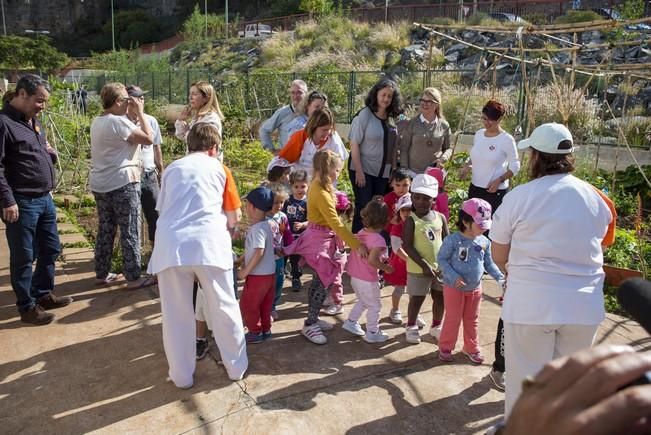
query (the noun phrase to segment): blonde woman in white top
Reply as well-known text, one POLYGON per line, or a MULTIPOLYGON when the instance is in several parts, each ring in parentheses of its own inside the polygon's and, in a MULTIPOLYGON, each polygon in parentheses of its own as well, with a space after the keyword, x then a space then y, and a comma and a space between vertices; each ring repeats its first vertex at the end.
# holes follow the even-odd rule
POLYGON ((509 189, 509 180, 520 170, 520 163, 514 138, 502 129, 500 123, 506 111, 502 104, 490 99, 483 108, 481 118, 484 128, 475 133, 473 145, 470 151, 470 161, 461 171, 460 176, 464 179, 468 171, 472 171, 471 183, 469 188, 468 197, 485 199, 491 205, 493 212, 498 208, 502 201, 503 197, 509 189))
POLYGON ((222 123, 224 116, 222 112, 213 86, 205 81, 199 81, 192 84, 190 88, 189 104, 183 111, 175 123, 175 136, 186 143, 187 134, 194 124, 198 122, 209 123, 215 125, 220 135, 222 135, 222 123))

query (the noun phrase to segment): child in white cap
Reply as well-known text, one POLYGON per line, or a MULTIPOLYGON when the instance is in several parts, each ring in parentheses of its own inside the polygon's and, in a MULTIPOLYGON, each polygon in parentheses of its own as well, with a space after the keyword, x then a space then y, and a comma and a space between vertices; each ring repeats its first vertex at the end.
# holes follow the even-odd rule
MULTIPOLYGON (((442 305, 442 287, 440 279, 440 272, 437 262, 437 256, 443 240, 449 233, 446 218, 440 213, 432 210, 432 206, 438 193, 438 182, 434 177, 424 174, 419 174, 414 177, 411 187, 412 213, 405 221, 403 233, 403 249, 408 254, 407 265, 407 292, 409 296, 408 317, 406 329, 406 341, 413 344, 420 343, 419 327, 417 323, 418 315, 426 297, 429 292, 434 301, 439 301, 438 305, 442 305)), ((442 306, 433 306, 433 316, 438 321, 442 313, 442 306)))
POLYGON ((462 204, 457 222, 458 232, 452 234, 444 240, 438 255, 438 263, 443 275, 443 291, 446 310, 439 341, 439 360, 446 362, 453 361, 452 353, 456 343, 460 325, 463 320, 463 337, 464 343, 462 351, 473 364, 481 364, 484 360, 479 348, 478 339, 478 323, 482 291, 481 280, 485 270, 498 282, 504 281, 504 275, 492 260, 489 239, 482 234, 491 227, 491 206, 487 201, 473 197, 462 204))

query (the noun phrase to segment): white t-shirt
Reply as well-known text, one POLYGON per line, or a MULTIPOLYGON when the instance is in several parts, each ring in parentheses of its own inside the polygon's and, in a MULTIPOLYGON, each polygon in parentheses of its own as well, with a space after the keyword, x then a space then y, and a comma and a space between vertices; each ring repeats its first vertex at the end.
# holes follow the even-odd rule
POLYGON ((245 244, 245 264, 250 262, 256 250, 260 248, 264 249, 263 256, 255 268, 250 271, 250 275, 270 275, 275 273, 276 267, 276 262, 274 250, 273 233, 271 227, 270 219, 265 219, 250 226, 247 230, 245 244))
POLYGON ((156 243, 149 264, 148 273, 156 273, 174 266, 212 266, 227 270, 233 269, 231 238, 227 230, 227 222, 222 205, 222 198, 225 186, 226 176, 223 166, 216 158, 210 157, 206 153, 197 152, 178 159, 165 168, 162 178, 161 187, 156 208, 159 213, 155 237, 156 243))
POLYGON ((501 315, 505 322, 524 324, 572 324, 597 325, 605 318, 603 295, 603 259, 601 243, 613 216, 607 205, 589 184, 569 174, 545 176, 515 188, 506 194, 502 203, 495 213, 489 237, 496 243, 511 245, 508 261, 507 289, 501 315))
POLYGON ((160 129, 158 122, 155 117, 147 114, 143 114, 145 118, 149 124, 152 130, 154 138, 153 144, 149 145, 141 145, 141 157, 142 169, 147 172, 149 172, 156 169, 154 154, 154 146, 160 146, 162 143, 162 139, 160 129))
POLYGON ((89 182, 91 191, 102 193, 110 192, 133 182, 140 182, 140 145, 130 145, 127 139, 133 132, 138 127, 124 116, 109 114, 95 117, 90 127, 91 145, 91 168, 89 182))
MULTIPOLYGON (((318 151, 312 139, 308 138, 305 142, 301 155, 293 170, 302 169, 306 171, 310 180, 311 180, 313 172, 313 162, 316 152, 318 151)), ((325 144, 318 150, 324 150, 329 149, 341 157, 341 160, 345 162, 348 157, 348 153, 339 134, 335 130, 325 144)))
MULTIPOLYGON (((481 129, 474 135, 473 145, 470 151, 470 157, 472 164, 472 184, 478 187, 487 188, 490 182, 506 173, 509 168, 515 176, 520 168, 520 163, 514 138, 509 134, 503 131, 498 135, 494 137, 489 137, 485 136, 485 129, 481 129)), ((509 185, 509 179, 500 184, 499 189, 507 189, 509 185)))

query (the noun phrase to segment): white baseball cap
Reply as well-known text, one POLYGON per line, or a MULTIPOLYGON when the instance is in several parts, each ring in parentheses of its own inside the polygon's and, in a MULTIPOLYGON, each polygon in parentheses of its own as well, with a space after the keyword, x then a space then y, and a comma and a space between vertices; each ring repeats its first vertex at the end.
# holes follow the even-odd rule
POLYGON ((293 165, 293 163, 291 163, 285 159, 277 156, 274 156, 270 162, 269 163, 267 168, 267 172, 271 171, 274 167, 284 167, 282 168, 294 166, 293 165))
POLYGON ((518 149, 522 150, 530 148, 534 148, 538 151, 551 154, 568 154, 573 152, 574 147, 566 148, 559 148, 559 144, 564 141, 570 141, 573 145, 573 139, 571 134, 565 125, 557 123, 547 123, 539 126, 534 129, 529 138, 522 140, 518 143, 518 149))
POLYGON ((432 198, 436 198, 438 195, 438 191, 439 187, 438 182, 435 178, 429 175, 425 174, 417 174, 413 179, 411 186, 411 192, 423 194, 432 198))
POLYGON ((413 207, 412 206, 411 196, 408 192, 400 197, 396 203, 395 207, 395 211, 398 212, 404 208, 408 207, 409 208, 413 207))

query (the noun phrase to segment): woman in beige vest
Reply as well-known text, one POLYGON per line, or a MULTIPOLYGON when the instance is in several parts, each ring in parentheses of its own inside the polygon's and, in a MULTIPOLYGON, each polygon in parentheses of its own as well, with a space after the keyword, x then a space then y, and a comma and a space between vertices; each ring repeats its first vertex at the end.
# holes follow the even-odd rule
POLYGON ((419 100, 419 113, 408 122, 405 129, 399 132, 400 166, 412 172, 412 176, 416 174, 423 173, 428 166, 436 166, 440 167, 450 158, 452 151, 450 147, 450 128, 442 113, 441 106, 441 92, 435 88, 430 87, 424 89, 419 100))

